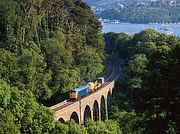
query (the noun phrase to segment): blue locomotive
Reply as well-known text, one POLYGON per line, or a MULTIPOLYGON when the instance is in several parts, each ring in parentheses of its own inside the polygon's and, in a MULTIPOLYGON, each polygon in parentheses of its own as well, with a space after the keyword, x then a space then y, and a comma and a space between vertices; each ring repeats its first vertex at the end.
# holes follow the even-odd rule
POLYGON ((71 100, 75 100, 84 96, 91 92, 93 92, 99 88, 104 84, 104 77, 100 77, 98 78, 93 82, 89 82, 89 84, 85 85, 75 89, 71 90, 69 94, 69 99, 71 100))

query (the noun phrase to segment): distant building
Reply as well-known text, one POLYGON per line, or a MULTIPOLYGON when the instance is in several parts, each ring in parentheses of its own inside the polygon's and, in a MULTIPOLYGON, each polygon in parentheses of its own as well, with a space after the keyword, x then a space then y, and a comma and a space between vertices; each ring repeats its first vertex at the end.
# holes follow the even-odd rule
POLYGON ((171 6, 176 5, 176 0, 169 0, 169 3, 171 6))
POLYGON ((147 4, 143 2, 142 2, 140 2, 135 5, 139 6, 143 6, 147 4))
POLYGON ((100 14, 104 9, 100 7, 92 6, 91 5, 91 10, 96 14, 100 14))
POLYGON ((125 7, 123 4, 119 3, 116 4, 122 9, 125 7))
POLYGON ((110 20, 108 19, 103 19, 103 22, 106 23, 110 23, 110 20))
POLYGON ((120 23, 119 20, 111 20, 111 23, 116 24, 120 23))

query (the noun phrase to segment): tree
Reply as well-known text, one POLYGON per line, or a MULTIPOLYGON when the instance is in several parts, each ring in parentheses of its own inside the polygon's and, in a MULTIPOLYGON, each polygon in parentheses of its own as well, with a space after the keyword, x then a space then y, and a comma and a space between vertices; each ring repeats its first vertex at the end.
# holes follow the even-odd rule
POLYGON ((134 35, 133 37, 133 41, 134 43, 143 42, 156 42, 157 39, 160 35, 160 33, 152 29, 148 29, 148 30, 141 31, 140 33, 134 35))
POLYGON ((65 0, 54 0, 50 1, 46 0, 6 0, 8 1, 2 0, 0 3, 0 18, 1 22, 0 31, 0 77, 19 89, 20 90, 31 90, 34 95, 39 102, 45 103, 49 102, 48 99, 62 98, 63 95, 73 88, 80 85, 91 78, 92 79, 102 72, 103 68, 104 52, 104 45, 102 36, 100 23, 99 23, 88 5, 79 0, 63 1, 65 0), (89 62, 87 58, 81 67, 80 61, 84 58, 79 56, 84 56, 89 59, 89 62), (90 51, 92 51, 87 57, 85 53, 90 51), (89 58, 91 54, 94 58, 89 58), (58 98, 54 96, 59 95, 58 98), (88 68, 85 67, 87 64, 88 68))
POLYGON ((9 110, 5 110, 2 108, 0 108, 0 133, 3 134, 9 134, 7 133, 16 134, 20 134, 19 125, 17 122, 16 118, 14 116, 9 110))
POLYGON ((81 133, 85 134, 88 134, 86 130, 83 126, 76 124, 74 120, 72 122, 71 120, 68 124, 69 129, 68 134, 83 134, 81 133))
MULTIPOLYGON (((175 37, 168 36, 151 30, 145 30, 133 36, 128 45, 132 53, 125 58, 129 60, 125 65, 125 71, 121 81, 116 87, 117 92, 115 94, 114 102, 115 106, 111 118, 115 119, 119 122, 123 132, 127 133, 131 132, 132 133, 179 133, 179 112, 177 108, 179 104, 179 91, 180 93, 179 86, 180 76, 179 69, 180 65, 179 64, 179 45, 179 38, 175 37), (170 37, 173 40, 169 40, 170 37)), ((122 48, 119 52, 116 48, 116 53, 121 52, 122 48)))
POLYGON ((131 60, 129 60, 128 67, 128 71, 130 72, 128 72, 130 75, 129 79, 131 87, 134 89, 138 89, 142 87, 141 86, 143 81, 143 79, 145 75, 143 75, 147 72, 146 68, 148 61, 148 60, 145 54, 138 54, 133 56, 131 60))
POLYGON ((100 121, 99 122, 95 122, 90 120, 88 120, 85 125, 88 133, 91 134, 101 134, 99 133, 108 134, 122 134, 121 130, 117 124, 116 122, 109 120, 108 122, 108 120, 104 122, 100 121))
POLYGON ((4 125, 4 121, 10 125, 6 124, 6 128, 5 126, 3 127, 5 128, 0 130, 4 133, 8 131, 16 132, 27 133, 46 133, 50 131, 54 126, 54 120, 53 113, 47 108, 37 103, 35 99, 30 91, 20 91, 16 88, 11 86, 4 81, 0 79, 0 93, 2 100, 2 102, 0 103, 2 120, 1 121, 2 125, 4 125), (8 126, 10 130, 6 130, 8 129, 8 126))

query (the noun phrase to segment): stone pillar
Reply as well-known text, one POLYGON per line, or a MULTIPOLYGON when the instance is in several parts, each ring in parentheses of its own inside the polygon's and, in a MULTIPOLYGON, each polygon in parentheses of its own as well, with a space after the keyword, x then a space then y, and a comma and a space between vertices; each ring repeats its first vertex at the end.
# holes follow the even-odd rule
POLYGON ((99 121, 101 121, 101 109, 100 105, 98 105, 99 107, 98 106, 99 116, 99 121))
POLYGON ((106 97, 105 102, 105 107, 106 119, 108 119, 108 108, 107 103, 108 99, 106 97))
POLYGON ((81 125, 83 122, 82 114, 82 110, 81 99, 79 102, 79 110, 80 114, 79 112, 80 117, 79 115, 79 121, 81 125))

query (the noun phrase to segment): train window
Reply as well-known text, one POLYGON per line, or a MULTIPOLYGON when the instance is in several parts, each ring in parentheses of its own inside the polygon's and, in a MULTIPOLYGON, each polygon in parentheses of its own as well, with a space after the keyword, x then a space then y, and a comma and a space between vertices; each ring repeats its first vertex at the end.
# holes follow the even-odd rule
POLYGON ((74 91, 70 91, 70 94, 76 94, 76 92, 74 91))
POLYGON ((102 83, 102 80, 101 79, 97 79, 98 83, 102 83))
POLYGON ((98 78, 97 79, 98 84, 99 83, 104 84, 104 78, 102 77, 98 78))

